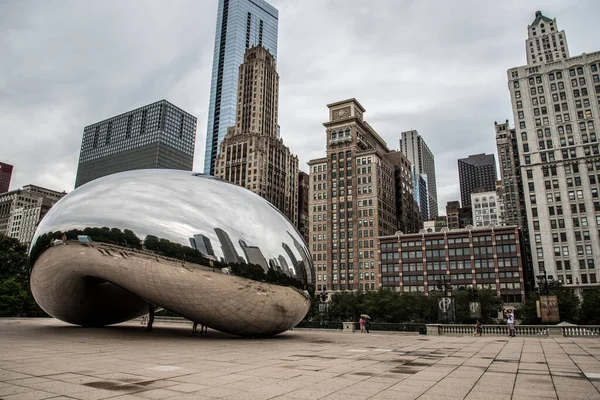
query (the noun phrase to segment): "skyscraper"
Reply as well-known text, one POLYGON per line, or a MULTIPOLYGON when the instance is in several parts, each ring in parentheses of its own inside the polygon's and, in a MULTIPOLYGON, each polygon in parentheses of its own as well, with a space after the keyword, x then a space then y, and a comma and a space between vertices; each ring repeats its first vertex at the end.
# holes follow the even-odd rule
POLYGON ((493 154, 485 154, 481 154, 471 155, 466 158, 458 159, 458 167, 461 198, 461 203, 463 207, 471 205, 471 194, 477 191, 495 191, 497 176, 495 157, 493 154))
POLYGON ((257 46, 247 50, 244 62, 240 67, 237 112, 238 117, 235 126, 230 127, 220 146, 219 154, 215 162, 215 176, 247 188, 270 202, 284 214, 296 227, 298 219, 297 181, 298 177, 298 157, 292 154, 281 138, 277 138, 278 100, 279 77, 276 71, 275 60, 265 48, 257 46))
POLYGON ((244 63, 244 55, 246 50, 254 46, 261 46, 267 49, 276 61, 277 55, 278 25, 278 10, 263 0, 219 0, 217 18, 215 43, 211 84, 204 164, 204 173, 214 175, 214 163, 219 151, 220 145, 226 134, 228 127, 236 126, 236 115, 238 76, 240 64, 244 63))
POLYGON ((10 183, 12 175, 13 167, 12 165, 1 162, 0 163, 0 193, 8 192, 9 191, 10 183))
MULTIPOLYGON (((429 209, 425 210, 421 209, 424 221, 428 219, 433 219, 438 216, 438 204, 434 156, 422 137, 418 133, 416 130, 401 132, 400 147, 401 151, 404 153, 414 168, 414 174, 426 174, 428 195, 427 204, 429 209)), ((423 199, 418 200, 415 196, 415 199, 422 204, 424 203, 423 199)))
POLYGON ((385 141, 363 118, 365 110, 355 98, 328 104, 330 118, 324 123, 325 129, 326 157, 309 161, 311 181, 310 191, 311 205, 309 209, 312 226, 309 247, 312 251, 313 262, 317 265, 317 291, 376 290, 380 287, 379 270, 376 256, 379 250, 379 236, 394 234, 398 229, 398 199, 401 204, 406 197, 396 198, 396 182, 409 184, 410 178, 408 161, 399 155, 390 152, 385 141), (397 177, 396 169, 401 171, 397 177))
POLYGON ((599 103, 600 81, 600 52, 591 52, 570 58, 564 31, 559 31, 556 20, 545 17, 538 11, 532 24, 528 26, 527 51, 527 65, 508 69, 507 73, 518 146, 523 191, 535 276, 551 277, 580 292, 586 287, 597 286, 598 262, 600 254, 600 242, 598 232, 600 225, 600 148, 597 130, 600 125, 599 103))
POLYGON ((108 175, 129 170, 158 168, 192 170, 197 118, 164 100, 157 102, 93 124, 84 128, 78 168, 75 184, 75 188, 95 179, 108 175))

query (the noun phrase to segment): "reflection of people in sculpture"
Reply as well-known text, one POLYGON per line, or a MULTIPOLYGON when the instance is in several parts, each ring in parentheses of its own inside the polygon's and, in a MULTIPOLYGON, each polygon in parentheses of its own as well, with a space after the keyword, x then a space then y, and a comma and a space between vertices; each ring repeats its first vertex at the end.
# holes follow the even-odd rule
MULTIPOLYGON (((200 325, 200 335, 202 336, 206 336, 207 327, 201 324, 200 325)), ((193 325, 192 335, 195 336, 197 333, 198 322, 195 322, 194 320, 193 325)))
POLYGON ((150 303, 148 307, 149 309, 149 316, 147 328, 147 331, 152 331, 152 327, 154 320, 156 307, 154 304, 150 303))

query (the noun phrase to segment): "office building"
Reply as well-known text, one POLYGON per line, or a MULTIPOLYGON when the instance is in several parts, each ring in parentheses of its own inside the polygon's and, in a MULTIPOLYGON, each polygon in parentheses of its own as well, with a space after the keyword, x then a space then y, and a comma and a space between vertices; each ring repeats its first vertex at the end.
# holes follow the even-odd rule
POLYGON ((4 193, 9 191, 11 178, 12 177, 13 167, 12 165, 1 162, 0 163, 0 193, 4 193))
POLYGON ((420 211, 422 220, 426 221, 430 219, 429 212, 429 203, 430 199, 429 194, 427 174, 417 174, 415 171, 415 167, 411 166, 411 172, 413 183, 413 193, 415 201, 420 211))
POLYGON ((376 290, 380 284, 376 267, 379 236, 393 234, 398 231, 398 213, 397 204, 410 193, 410 167, 406 158, 390 152, 386 143, 363 118, 365 110, 355 98, 329 104, 329 120, 324 123, 326 136, 326 157, 309 161, 311 182, 310 191, 311 205, 310 209, 311 233, 309 244, 317 271, 317 292, 333 292, 347 290, 376 290), (404 183, 405 187, 400 189, 400 201, 396 197, 396 182, 404 183))
POLYGON ((517 226, 474 229, 462 229, 438 232, 380 237, 380 268, 382 279, 382 287, 402 292, 419 292, 428 294, 436 290, 437 284, 444 281, 452 286, 454 290, 462 290, 471 288, 495 290, 505 302, 512 303, 520 302, 524 299, 526 283, 529 278, 523 272, 521 233, 517 226))
POLYGON ((275 60, 265 48, 256 46, 247 50, 244 63, 240 67, 237 111, 238 115, 236 124, 228 129, 228 132, 221 144, 220 151, 215 163, 218 168, 213 172, 215 176, 247 188, 269 201, 277 208, 297 227, 298 221, 298 157, 292 154, 281 138, 277 138, 278 124, 277 126, 279 77, 276 71, 275 60))
MULTIPOLYGON (((427 180, 427 209, 420 208, 422 215, 424 221, 438 217, 438 206, 434 156, 422 137, 418 133, 416 130, 401 132, 400 149, 405 155, 414 168, 414 174, 424 174, 423 178, 427 180)), ((424 199, 419 199, 415 198, 420 205, 424 204, 424 199)), ((415 183, 414 188, 418 187, 415 183)), ((419 178, 412 178, 416 180, 419 178)))
POLYGON ((309 218, 309 196, 310 178, 308 174, 302 171, 301 170, 298 174, 298 229, 307 244, 309 240, 309 225, 310 227, 309 218))
POLYGON ((414 197, 414 190, 411 164, 407 157, 400 151, 392 151, 384 155, 384 158, 391 164, 394 170, 394 180, 395 194, 396 210, 397 230, 406 233, 416 233, 422 228, 422 217, 417 203, 414 197))
POLYGON ((238 102, 238 81, 239 67, 243 63, 246 50, 254 46, 262 46, 277 60, 278 20, 278 10, 263 0, 219 0, 217 16, 216 32, 213 62, 204 163, 204 174, 215 175, 215 162, 219 152, 221 143, 227 133, 228 128, 236 125, 236 109, 238 102))
POLYGON ((90 125, 84 128, 78 168, 75 185, 76 188, 97 178, 120 172, 139 169, 169 169, 192 170, 197 118, 164 100, 162 100, 90 125))
POLYGON ((495 191, 497 176, 495 157, 493 154, 476 154, 458 160, 458 166, 460 189, 462 207, 471 205, 471 194, 477 191, 495 191))
POLYGON ((485 192, 477 192, 471 194, 472 219, 474 227, 500 226, 505 225, 504 220, 504 205, 502 195, 500 195, 495 191, 489 191, 485 192))
POLYGON ((11 191, 0 194, 0 233, 18 240, 24 244, 29 245, 33 237, 38 224, 44 217, 53 205, 67 194, 64 192, 59 192, 32 185, 27 185, 20 189, 11 191))
POLYGON ((450 229, 460 229, 460 202, 456 201, 451 201, 446 204, 446 213, 447 227, 450 229))
POLYGON ((496 140, 500 169, 501 181, 503 189, 503 199, 505 211, 505 221, 506 225, 516 225, 522 228, 525 234, 528 225, 526 216, 523 189, 523 182, 521 174, 521 167, 519 147, 516 135, 516 130, 510 128, 508 119, 503 123, 499 124, 495 121, 496 140))
POLYGON ((597 272, 600 243, 598 232, 600 227, 600 201, 599 197, 600 149, 598 142, 600 77, 600 52, 586 53, 570 58, 564 31, 559 31, 556 21, 536 12, 535 19, 528 28, 527 49, 527 65, 508 69, 507 75, 515 125, 523 184, 523 192, 534 270, 537 276, 557 279, 567 287, 576 289, 579 294, 584 287, 597 286, 597 272))

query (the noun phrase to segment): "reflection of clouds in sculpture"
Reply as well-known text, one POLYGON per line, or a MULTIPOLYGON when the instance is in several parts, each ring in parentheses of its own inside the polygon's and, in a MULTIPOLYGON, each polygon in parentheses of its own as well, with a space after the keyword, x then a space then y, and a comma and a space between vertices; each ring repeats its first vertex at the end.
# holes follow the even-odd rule
POLYGON ((246 259, 245 254, 239 242, 241 238, 250 246, 258 247, 266 260, 278 260, 281 255, 285 258, 288 268, 297 271, 292 256, 298 261, 304 261, 309 283, 314 271, 305 250, 302 239, 284 216, 264 199, 244 188, 207 176, 188 172, 168 170, 140 170, 116 174, 93 181, 73 191, 56 205, 41 222, 33 242, 40 234, 89 227, 113 227, 132 230, 142 239, 148 234, 190 247, 189 238, 202 234, 210 239, 215 256, 220 260, 223 256, 222 245, 214 229, 219 228, 227 233, 239 258, 246 259), (282 252, 282 242, 290 249, 282 252))

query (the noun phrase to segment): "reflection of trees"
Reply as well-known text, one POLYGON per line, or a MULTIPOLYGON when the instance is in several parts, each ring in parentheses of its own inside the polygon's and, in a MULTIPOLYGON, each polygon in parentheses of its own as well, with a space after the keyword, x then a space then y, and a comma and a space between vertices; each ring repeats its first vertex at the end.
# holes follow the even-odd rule
POLYGON ((221 261, 209 260, 199 250, 162 238, 152 235, 147 235, 143 242, 132 230, 104 227, 100 228, 94 227, 88 227, 82 230, 76 229, 63 232, 59 231, 46 233, 38 237, 30 252, 30 268, 45 250, 52 246, 52 242, 57 239, 78 240, 78 236, 82 235, 89 236, 93 242, 105 243, 129 248, 133 250, 146 250, 162 256, 208 267, 221 269, 225 268, 233 275, 263 282, 295 287, 301 290, 312 290, 300 280, 270 268, 265 272, 262 266, 254 264, 240 263, 229 263, 221 261))

